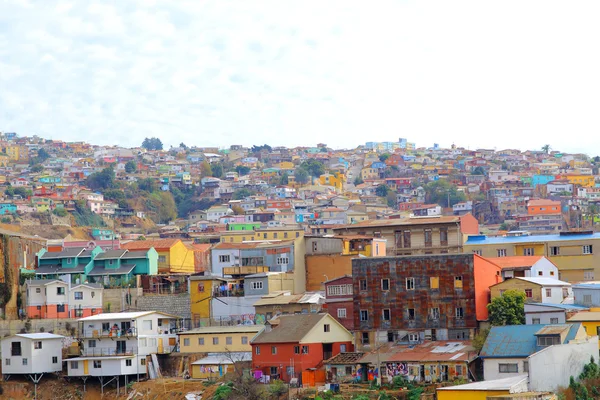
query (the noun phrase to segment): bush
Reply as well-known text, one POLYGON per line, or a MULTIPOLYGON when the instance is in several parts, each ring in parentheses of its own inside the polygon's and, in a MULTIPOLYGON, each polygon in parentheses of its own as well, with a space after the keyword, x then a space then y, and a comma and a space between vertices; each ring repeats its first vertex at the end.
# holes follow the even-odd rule
POLYGON ((11 222, 11 218, 7 216, 5 216, 0 219, 0 220, 1 223, 6 224, 10 224, 11 222))
POLYGON ((282 381, 280 380, 274 380, 269 387, 269 393, 277 397, 279 397, 284 394, 288 392, 288 388, 286 384, 282 381))
POLYGON ((68 215, 68 213, 66 209, 62 208, 57 208, 53 210, 53 214, 59 217, 64 217, 68 215))

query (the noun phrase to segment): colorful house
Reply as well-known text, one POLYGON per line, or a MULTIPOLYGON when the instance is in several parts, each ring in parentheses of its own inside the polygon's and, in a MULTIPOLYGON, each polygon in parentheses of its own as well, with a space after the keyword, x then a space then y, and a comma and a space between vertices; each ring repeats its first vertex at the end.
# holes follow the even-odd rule
POLYGON ((186 246, 180 239, 161 239, 157 240, 153 240, 133 241, 122 244, 122 248, 133 251, 147 251, 154 248, 158 254, 158 273, 183 273, 190 274, 194 273, 194 251, 186 246))
POLYGON ((327 360, 340 353, 353 351, 353 335, 332 317, 328 314, 298 314, 296 315, 282 315, 267 322, 263 331, 251 341, 252 351, 252 366, 255 378, 267 374, 273 379, 281 379, 288 383, 293 378, 300 378, 301 374, 310 369, 322 369, 323 361, 327 360))
POLYGON ((344 179, 344 175, 342 174, 331 174, 327 173, 322 175, 319 178, 320 184, 326 186, 332 186, 338 190, 338 191, 342 191, 343 189, 344 179))
POLYGON ((250 342, 259 332, 263 330, 264 326, 260 325, 243 325, 239 326, 211 326, 203 327, 179 333, 180 353, 217 353, 244 352, 251 353, 252 349, 250 342))

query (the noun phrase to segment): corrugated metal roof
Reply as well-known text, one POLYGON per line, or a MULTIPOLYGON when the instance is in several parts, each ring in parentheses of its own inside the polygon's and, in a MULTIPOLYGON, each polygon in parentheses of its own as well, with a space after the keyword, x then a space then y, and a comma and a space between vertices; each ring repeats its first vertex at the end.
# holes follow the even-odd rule
POLYGON ((501 237, 488 237, 480 235, 469 236, 465 244, 468 245, 478 245, 501 244, 524 243, 552 242, 559 241, 565 241, 584 240, 595 239, 600 240, 600 233, 595 233, 593 234, 585 234, 561 235, 557 234, 551 235, 529 235, 523 236, 501 237))
POLYGON ((430 341, 413 345, 391 343, 384 346, 379 349, 379 356, 374 352, 369 353, 360 360, 360 363, 376 363, 378 356, 380 361, 385 362, 428 362, 447 361, 451 360, 456 361, 470 361, 475 359, 477 355, 470 341, 430 341))
POLYGON ((437 390, 458 391, 492 391, 509 390, 515 386, 520 384, 528 379, 528 375, 518 375, 513 377, 500 379, 477 382, 461 385, 444 387, 442 388, 437 388, 437 390))
POLYGON ((600 321, 600 312, 596 311, 582 311, 569 318, 568 322, 577 322, 596 321, 600 321))
POLYGON ((301 341, 316 324, 320 322, 323 318, 327 318, 329 314, 320 313, 316 314, 311 314, 282 315, 275 319, 273 326, 269 332, 266 328, 256 337, 252 340, 252 344, 277 343, 296 343, 301 341))

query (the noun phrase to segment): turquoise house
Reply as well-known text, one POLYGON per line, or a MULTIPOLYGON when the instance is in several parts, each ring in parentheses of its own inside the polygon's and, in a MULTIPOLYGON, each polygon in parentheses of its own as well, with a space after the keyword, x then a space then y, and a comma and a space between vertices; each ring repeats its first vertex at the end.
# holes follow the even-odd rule
POLYGON ((16 214, 17 212, 17 207, 15 204, 11 203, 0 203, 0 214, 4 215, 7 214, 16 214))
POLYGON ((69 248, 59 252, 49 252, 44 248, 37 254, 38 260, 38 267, 35 272, 35 279, 58 279, 76 284, 85 282, 88 273, 92 270, 93 266, 92 260, 98 254, 102 252, 101 247, 97 247, 92 250, 88 250, 84 248, 69 248))

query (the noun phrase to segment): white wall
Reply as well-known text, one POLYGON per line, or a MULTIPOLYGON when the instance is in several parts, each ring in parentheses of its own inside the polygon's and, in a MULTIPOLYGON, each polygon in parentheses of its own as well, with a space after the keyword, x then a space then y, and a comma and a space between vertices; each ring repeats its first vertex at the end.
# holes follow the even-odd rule
MULTIPOLYGON (((238 256, 239 258, 239 250, 235 249, 212 249, 211 252, 211 271, 213 275, 222 276, 224 267, 230 267, 235 265, 236 261, 235 257, 238 256), (222 255, 229 255, 229 262, 220 262, 218 257, 222 255)), ((238 259, 237 262, 239 264, 242 262, 238 259)))
MULTIPOLYGON (((68 305, 68 284, 61 282, 54 282, 45 286, 46 290, 46 298, 47 304, 63 304, 68 305), (57 287, 64 287, 64 295, 57 295, 57 287)), ((44 291, 44 288, 41 289, 44 291)))
POLYGON ((540 319, 540 324, 552 324, 551 319, 557 318, 559 324, 564 324, 566 320, 566 316, 564 311, 556 311, 552 312, 542 311, 535 311, 527 312, 527 310, 525 315, 526 319, 526 324, 529 325, 533 324, 533 319, 535 318, 540 319))
POLYGON ((67 361, 67 366, 68 376, 72 377, 87 376, 105 376, 128 375, 133 375, 138 373, 142 374, 146 374, 146 366, 141 364, 145 356, 135 356, 128 358, 90 358, 86 360, 77 360, 77 368, 73 368, 74 365, 72 361, 67 361), (94 359, 101 361, 100 368, 94 368, 94 359), (87 360, 88 366, 88 374, 84 374, 84 364, 87 360), (131 366, 127 366, 127 359, 131 359, 131 366))
MULTIPOLYGON (((562 303, 563 299, 563 287, 555 286, 543 286, 541 295, 542 299, 542 303, 557 304, 562 303), (547 296, 546 291, 550 290, 551 294, 550 296, 547 296)), ((570 287, 568 290, 570 291, 570 287)))
POLYGON ((10 374, 42 373, 62 371, 62 338, 37 340, 13 336, 2 340, 1 348, 2 352, 2 374, 10 374), (21 342, 22 356, 11 356, 11 342, 21 342), (42 349, 34 349, 34 341, 42 341, 42 349), (27 358, 27 365, 23 365, 23 358, 27 358), (52 362, 52 357, 57 357, 57 363, 52 362), (6 364, 6 359, 10 359, 10 365, 6 364))
POLYGON ((33 306, 42 305, 46 303, 46 298, 44 290, 44 286, 31 286, 27 281, 27 306, 33 306), (36 293, 38 289, 41 293, 36 293))
POLYGON ((557 267, 551 262, 546 258, 544 257, 539 260, 532 266, 530 271, 531 273, 530 277, 543 277, 557 279, 558 281, 559 272, 557 267), (543 273, 540 275, 539 273, 543 273), (553 272, 553 274, 550 273, 553 272))
POLYGON ((102 309, 103 288, 92 288, 85 286, 78 286, 69 291, 69 309, 82 308, 95 308, 99 310, 102 309), (82 300, 75 299, 75 292, 82 292, 83 296, 82 300), (94 297, 92 297, 92 292, 94 293, 94 297))
POLYGON ((515 376, 524 374, 524 361, 528 360, 525 358, 484 358, 484 380, 490 380, 501 379, 515 376), (518 372, 514 373, 499 373, 499 364, 513 364, 518 363, 518 372))
POLYGON ((569 380, 570 376, 577 377, 583 370, 584 365, 590 362, 590 357, 593 356, 597 361, 598 357, 598 336, 593 336, 584 341, 577 343, 551 346, 540 351, 534 354, 529 357, 529 382, 531 391, 548 391, 553 392, 560 387, 565 387, 569 385, 569 380))

